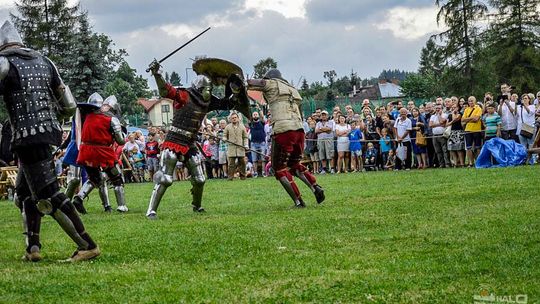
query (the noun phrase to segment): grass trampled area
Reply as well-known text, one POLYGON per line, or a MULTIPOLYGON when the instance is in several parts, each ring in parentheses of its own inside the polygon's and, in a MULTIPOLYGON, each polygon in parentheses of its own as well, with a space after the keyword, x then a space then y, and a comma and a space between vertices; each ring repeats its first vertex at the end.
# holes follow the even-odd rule
MULTIPOLYGON (((41 232, 44 260, 38 263, 21 262, 24 245, 19 212, 11 202, 0 200, 0 303, 198 303, 275 302, 410 303, 472 303, 483 287, 497 295, 527 295, 529 303, 540 302, 540 167, 521 167, 516 168, 478 170, 470 169, 361 173, 317 176, 326 191, 327 200, 320 207, 304 185, 299 185, 308 207, 302 210, 291 209, 292 202, 274 178, 263 178, 238 181, 211 180, 207 182, 203 202, 207 214, 193 214, 190 205, 190 182, 177 182, 169 188, 159 208, 157 221, 148 221, 144 215, 153 184, 127 184, 126 195, 130 211, 126 214, 104 214, 96 191, 86 204, 89 214, 82 216, 87 229, 101 247, 102 255, 94 261, 77 264, 64 264, 57 261, 68 257, 76 247, 51 218, 44 218, 41 232)), ((114 195, 110 192, 111 202, 115 208, 114 195)))

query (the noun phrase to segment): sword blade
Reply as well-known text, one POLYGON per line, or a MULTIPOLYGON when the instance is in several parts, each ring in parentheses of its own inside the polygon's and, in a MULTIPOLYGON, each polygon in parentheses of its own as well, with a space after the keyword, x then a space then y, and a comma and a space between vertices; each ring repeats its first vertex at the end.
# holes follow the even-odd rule
POLYGON ((208 27, 208 28, 191 39, 175 50, 157 62, 161 63, 170 57, 183 48, 202 35, 211 29, 211 27, 208 27))

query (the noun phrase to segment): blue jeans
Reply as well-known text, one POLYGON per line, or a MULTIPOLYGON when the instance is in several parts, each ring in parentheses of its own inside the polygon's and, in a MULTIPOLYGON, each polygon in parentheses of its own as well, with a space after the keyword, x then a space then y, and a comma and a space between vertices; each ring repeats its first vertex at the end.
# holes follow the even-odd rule
POLYGON ((252 162, 260 161, 264 161, 264 157, 263 156, 266 150, 266 143, 262 142, 263 143, 256 143, 252 142, 251 145, 251 154, 251 158, 252 162))

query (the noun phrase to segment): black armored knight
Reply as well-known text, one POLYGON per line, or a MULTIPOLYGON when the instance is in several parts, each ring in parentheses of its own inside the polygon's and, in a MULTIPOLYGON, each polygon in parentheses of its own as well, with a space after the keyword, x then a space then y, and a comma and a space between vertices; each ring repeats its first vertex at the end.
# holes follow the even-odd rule
POLYGON ((203 212, 202 197, 205 180, 204 173, 196 144, 197 136, 203 120, 207 113, 214 110, 224 110, 237 109, 245 115, 249 115, 249 103, 242 75, 242 70, 237 65, 221 59, 211 58, 199 59, 193 63, 193 69, 198 75, 189 88, 175 88, 170 83, 166 83, 160 72, 160 65, 156 62, 151 64, 150 69, 155 78, 161 96, 174 100, 175 111, 172 123, 161 149, 160 170, 155 173, 153 177, 155 184, 150 200, 146 216, 150 219, 157 219, 157 209, 166 189, 173 183, 173 174, 178 160, 185 163, 191 177, 192 208, 196 212, 203 212), (225 85, 225 98, 218 98, 212 94, 212 86, 225 85))
POLYGON ((53 146, 59 146, 61 142, 62 129, 59 122, 70 117, 75 112, 76 104, 68 87, 64 85, 54 64, 47 58, 33 50, 25 48, 19 35, 11 23, 6 21, 0 29, 0 93, 3 97, 9 115, 13 136, 11 148, 20 162, 19 171, 16 184, 17 204, 21 211, 24 223, 27 247, 23 258, 30 261, 41 261, 39 232, 42 217, 45 213, 52 216, 77 245, 77 250, 68 260, 73 262, 91 259, 100 254, 99 248, 85 230, 82 222, 69 199, 60 190, 54 170, 54 165, 51 151, 53 146))

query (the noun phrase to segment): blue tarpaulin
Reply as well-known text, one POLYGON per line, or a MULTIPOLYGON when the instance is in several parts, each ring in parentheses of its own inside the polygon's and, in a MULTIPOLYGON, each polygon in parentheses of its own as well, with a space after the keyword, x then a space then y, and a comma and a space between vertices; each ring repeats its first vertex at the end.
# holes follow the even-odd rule
POLYGON ((524 146, 512 140, 504 140, 500 138, 494 138, 485 142, 475 164, 476 168, 506 167, 520 165, 524 163, 527 157, 527 151, 524 146))

